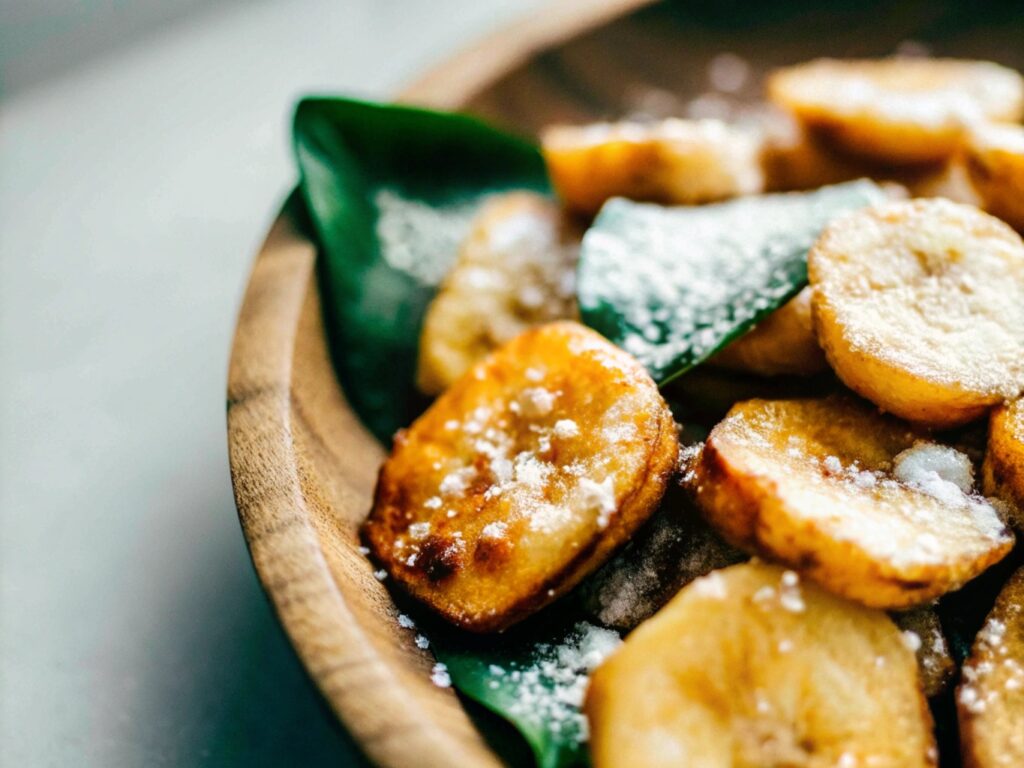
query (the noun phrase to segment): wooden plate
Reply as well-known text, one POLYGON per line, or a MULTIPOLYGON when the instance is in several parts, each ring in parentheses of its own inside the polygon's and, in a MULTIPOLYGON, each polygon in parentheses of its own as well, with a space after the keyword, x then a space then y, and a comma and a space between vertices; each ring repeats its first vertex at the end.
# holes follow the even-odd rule
MULTIPOLYGON (((396 608, 358 549, 356 528, 369 509, 375 475, 384 453, 349 410, 328 358, 314 273, 315 248, 297 232, 286 209, 274 224, 256 260, 238 320, 228 383, 228 428, 231 469, 239 515, 257 573, 301 659, 329 703, 373 761, 392 768, 501 766, 452 691, 437 688, 429 682, 430 655, 414 646, 412 633, 398 628, 396 608)), ((708 62, 726 50, 754 63, 754 71, 818 56, 886 55, 908 40, 928 43, 936 54, 988 58, 1024 69, 1024 17, 1009 7, 980 17, 978 5, 950 1, 819 3, 813 12, 801 12, 799 3, 733 2, 649 5, 645 0, 595 0, 562 3, 481 43, 423 78, 403 95, 406 100, 447 108, 463 108, 528 134, 553 121, 582 121, 634 112, 672 113, 707 88, 708 62)), ((743 92, 753 97, 759 88, 756 75, 743 92)))

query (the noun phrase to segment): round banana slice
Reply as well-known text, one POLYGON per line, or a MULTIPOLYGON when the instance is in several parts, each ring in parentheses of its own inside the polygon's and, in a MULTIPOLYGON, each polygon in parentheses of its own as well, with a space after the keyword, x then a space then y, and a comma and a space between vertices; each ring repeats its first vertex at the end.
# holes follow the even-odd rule
POLYGON ((889 768, 923 768, 937 763, 930 715, 918 685, 916 662, 897 628, 884 613, 852 604, 809 584, 802 584, 794 572, 762 563, 748 563, 713 572, 685 587, 662 611, 636 629, 593 674, 584 706, 591 726, 591 751, 595 768, 677 768, 681 766, 724 768, 885 766, 889 768))
POLYGON ((956 665, 952 655, 938 615, 932 606, 923 606, 912 610, 893 613, 891 617, 902 632, 905 643, 915 654, 918 664, 920 681, 924 694, 930 699, 946 690, 956 671, 956 665))
POLYGON ((890 58, 874 60, 843 60, 821 59, 780 70, 771 75, 768 85, 769 99, 790 111, 817 134, 843 150, 879 162, 894 164, 919 164, 944 160, 956 151, 967 125, 985 121, 1016 122, 1024 115, 1024 81, 1018 73, 990 62, 942 59, 890 58))
POLYGON ((937 198, 891 202, 834 219, 810 251, 808 260, 814 327, 830 363, 844 383, 885 410, 912 421, 935 427, 952 427, 983 416, 992 406, 1017 395, 1024 387, 1024 242, 1006 223, 973 208, 937 198))
POLYGON ((971 653, 962 670, 962 681, 957 691, 957 705, 964 768, 1006 768, 1024 765, 1024 569, 1019 569, 1010 579, 999 595, 993 608, 976 639, 971 653))
POLYGON ((988 125, 975 128, 967 140, 964 153, 970 180, 981 199, 981 207, 1002 219, 1018 230, 1024 231, 1024 127, 1017 125, 988 125))
POLYGON ((498 196, 486 203, 474 221, 452 269, 427 310, 420 339, 417 378, 418 387, 427 394, 439 394, 488 353, 530 327, 556 320, 576 318, 575 272, 580 236, 555 202, 535 193, 516 192, 498 196))
POLYGON ((564 204, 578 213, 593 215, 611 196, 669 204, 699 204, 762 191, 763 179, 759 158, 760 140, 756 134, 715 120, 690 120, 670 119, 656 124, 622 123, 551 127, 542 135, 542 149, 552 182, 564 204))
POLYGON ((951 448, 919 439, 919 435, 854 399, 839 396, 813 400, 753 400, 737 404, 710 434, 693 469, 690 485, 706 518, 731 544, 798 569, 833 592, 873 607, 896 609, 920 604, 961 586, 1009 553, 1014 540, 994 505, 973 492, 973 468, 968 457, 951 448))
POLYGON ((811 291, 805 288, 791 300, 769 315, 753 329, 718 353, 708 362, 718 367, 766 376, 790 375, 810 376, 828 369, 827 362, 813 330, 811 316, 811 291))
POLYGON ((990 419, 988 445, 982 469, 983 486, 985 494, 1005 500, 1011 523, 1020 530, 1024 530, 1024 397, 994 410, 990 419))
POLYGON ((372 511, 362 530, 370 550, 398 585, 458 626, 475 631, 499 631, 558 598, 607 559, 655 510, 677 461, 678 443, 672 415, 648 374, 636 360, 580 324, 563 321, 527 331, 483 360, 445 392, 409 429, 400 433, 380 473, 372 511))

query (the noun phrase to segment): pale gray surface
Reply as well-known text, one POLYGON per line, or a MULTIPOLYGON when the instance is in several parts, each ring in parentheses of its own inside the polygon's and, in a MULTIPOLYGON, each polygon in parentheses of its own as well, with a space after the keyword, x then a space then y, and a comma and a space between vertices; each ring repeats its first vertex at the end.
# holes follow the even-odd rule
POLYGON ((537 3, 520 0, 301 0, 236 4, 203 11, 114 54, 16 94, 0 105, 0 714, 0 764, 7 766, 348 765, 351 753, 298 667, 258 589, 238 528, 229 485, 224 428, 225 371, 232 326, 250 261, 276 205, 293 181, 285 130, 294 96, 309 89, 384 96, 454 48, 537 3))

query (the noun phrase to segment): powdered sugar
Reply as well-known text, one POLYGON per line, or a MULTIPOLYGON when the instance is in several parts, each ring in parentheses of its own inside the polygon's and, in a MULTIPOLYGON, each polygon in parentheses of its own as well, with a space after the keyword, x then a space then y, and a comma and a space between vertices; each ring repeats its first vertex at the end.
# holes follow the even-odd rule
POLYGON ((565 640, 558 644, 537 644, 529 662, 513 662, 499 666, 493 664, 488 667, 488 672, 493 678, 489 686, 493 689, 506 686, 513 697, 508 706, 508 713, 535 728, 548 730, 570 740, 585 742, 589 736, 586 718, 580 710, 591 673, 622 642, 617 633, 583 622, 576 624, 565 640))

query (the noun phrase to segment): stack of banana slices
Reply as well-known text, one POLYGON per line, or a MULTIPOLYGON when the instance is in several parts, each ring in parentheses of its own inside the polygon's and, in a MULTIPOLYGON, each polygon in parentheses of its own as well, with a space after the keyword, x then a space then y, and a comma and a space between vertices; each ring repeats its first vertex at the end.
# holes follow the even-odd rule
POLYGON ((571 592, 597 622, 627 632, 624 644, 593 674, 585 704, 595 768, 618 766, 726 768, 906 768, 939 764, 928 700, 956 682, 963 765, 975 768, 1024 766, 1024 570, 1008 578, 961 669, 956 667, 934 605, 1001 561, 1020 562, 1013 531, 1024 526, 1024 264, 1024 126, 1024 80, 1016 73, 987 62, 897 58, 871 61, 819 60, 773 73, 767 81, 773 121, 758 129, 690 120, 551 128, 542 145, 558 200, 520 192, 495 197, 484 207, 424 322, 418 381, 437 400, 414 424, 397 435, 362 534, 372 556, 400 588, 461 629, 500 632, 571 592), (804 189, 863 176, 902 185, 890 200, 831 220, 808 253, 808 287, 706 364, 752 383, 747 397, 710 385, 724 402, 714 423, 679 425, 666 399, 687 401, 686 379, 660 389, 636 359, 578 322, 573 280, 581 233, 604 201, 616 196, 671 205, 696 205, 770 191, 804 189))

